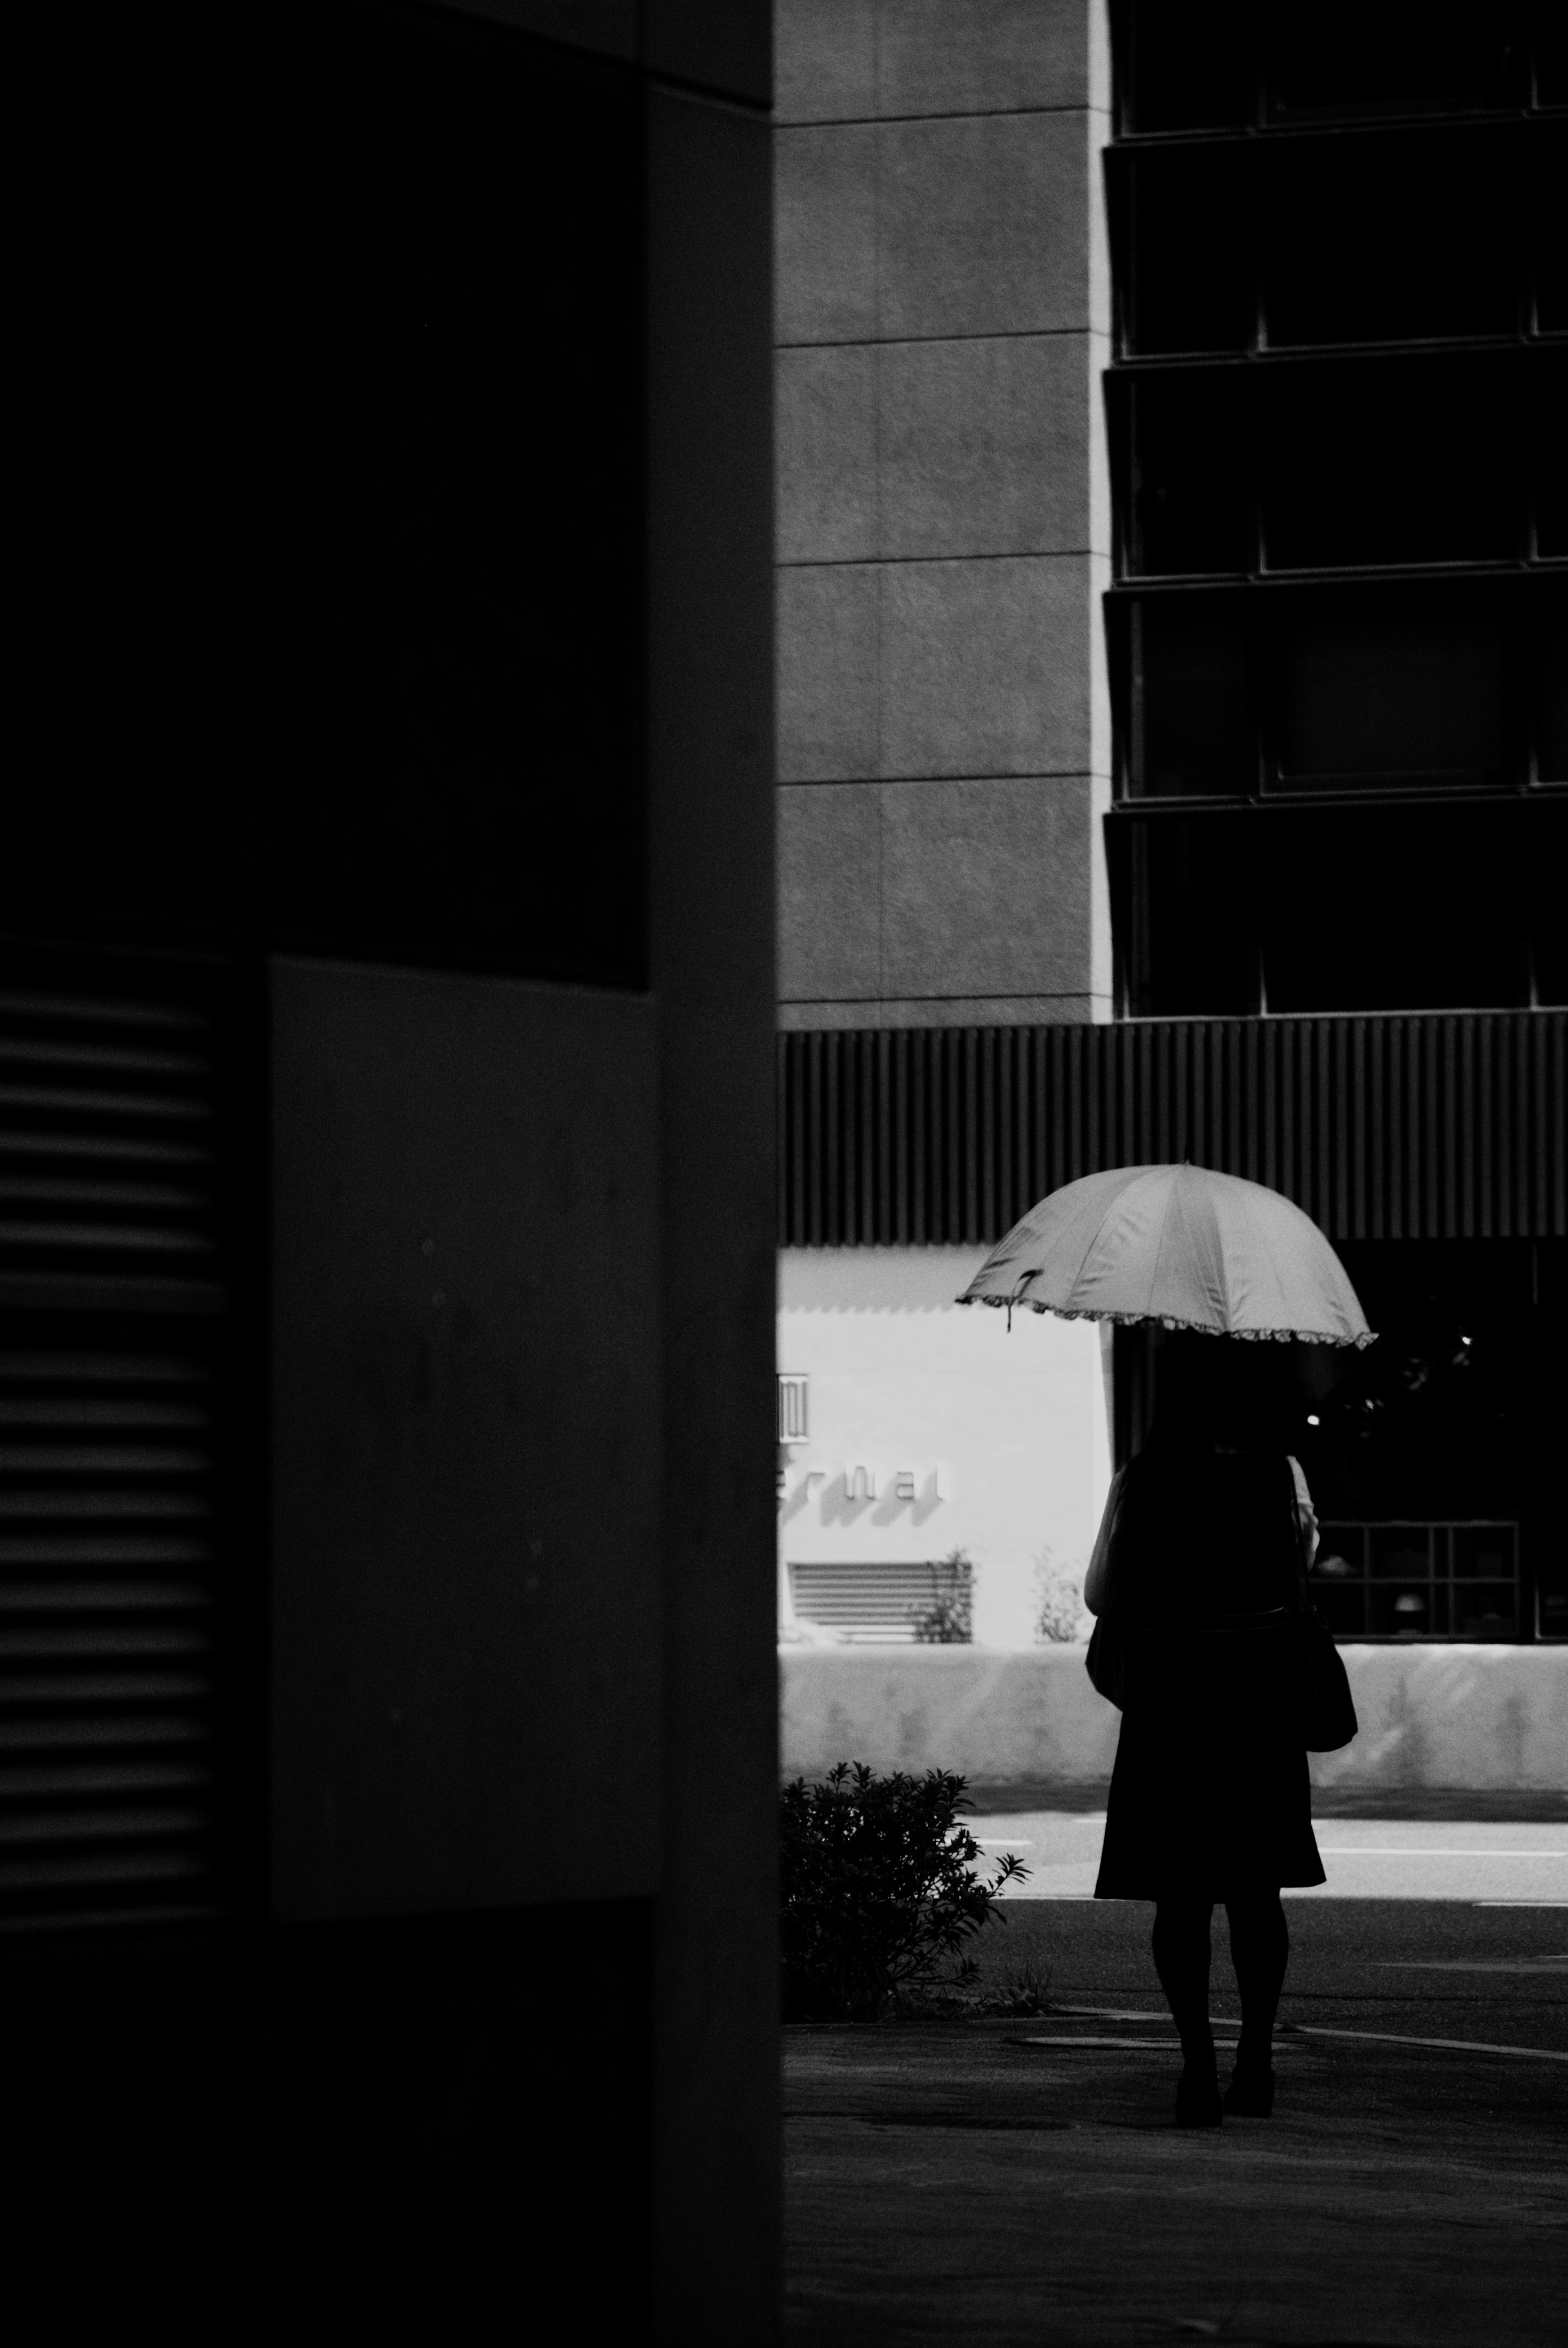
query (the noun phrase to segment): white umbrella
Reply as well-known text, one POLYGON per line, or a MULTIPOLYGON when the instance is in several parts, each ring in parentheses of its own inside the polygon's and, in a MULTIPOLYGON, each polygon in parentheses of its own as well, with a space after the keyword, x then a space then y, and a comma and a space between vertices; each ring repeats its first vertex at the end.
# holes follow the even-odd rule
POLYGON ((1244 1338, 1363 1347, 1374 1340, 1349 1280, 1328 1241, 1305 1212, 1276 1191, 1245 1179, 1184 1164, 1119 1168, 1085 1177, 1047 1196, 1006 1234, 958 1301, 1006 1308, 1027 1306, 1067 1318, 1161 1324, 1244 1338))

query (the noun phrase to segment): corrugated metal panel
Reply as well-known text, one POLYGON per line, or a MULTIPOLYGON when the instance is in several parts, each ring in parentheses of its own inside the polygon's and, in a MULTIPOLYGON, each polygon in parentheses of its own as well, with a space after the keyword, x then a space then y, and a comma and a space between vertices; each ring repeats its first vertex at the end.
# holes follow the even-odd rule
POLYGON ((211 1912, 217 1888, 214 1797, 221 1599, 216 1546, 223 1347, 229 1301, 221 1269, 219 1027, 211 979, 87 970, 57 958, 0 955, 0 1931, 181 1918, 211 1912))
POLYGON ((1105 1166, 1188 1159, 1268 1183, 1297 1201, 1335 1239, 1559 1237, 1568 1234, 1563 1092, 1568 1014, 1539 1012, 783 1034, 779 1039, 779 1241, 789 1246, 992 1242, 1048 1189, 1105 1166))

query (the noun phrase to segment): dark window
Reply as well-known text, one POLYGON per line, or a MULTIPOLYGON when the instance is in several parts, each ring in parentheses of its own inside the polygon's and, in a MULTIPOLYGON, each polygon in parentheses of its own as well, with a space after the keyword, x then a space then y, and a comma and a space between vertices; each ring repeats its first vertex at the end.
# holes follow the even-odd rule
POLYGON ((1511 362, 1307 367, 1274 372, 1259 386, 1263 552, 1269 567, 1286 568, 1509 559, 1519 550, 1521 525, 1519 382, 1511 362))
POLYGON ((1522 953, 1514 844, 1502 823, 1426 810, 1419 820, 1369 811, 1274 823, 1257 876, 1263 977, 1270 1013, 1513 1006, 1528 1001, 1528 973, 1522 953))
MULTIPOLYGON (((1568 872, 1568 800, 1560 798, 1533 810, 1536 839, 1527 862, 1530 906, 1529 916, 1533 942, 1533 978, 1536 1001, 1542 1005, 1568 1006, 1568 919, 1564 919, 1564 874, 1568 872)), ((1559 690, 1559 724, 1563 718, 1561 673, 1559 690)), ((1560 634, 1559 658, 1565 648, 1560 634)))
POLYGON ((1167 0, 1127 0, 1116 37, 1123 129, 1139 133, 1242 127, 1251 120, 1253 108, 1253 81, 1245 8, 1235 0, 1207 0, 1207 5, 1176 8, 1167 0))
POLYGON ((1568 105, 1568 15, 1557 0, 1536 0, 1533 31, 1534 91, 1536 104, 1542 107, 1568 105))
POLYGON ((1535 549, 1542 557, 1568 556, 1568 459, 1564 457, 1568 436, 1568 353, 1560 350, 1532 354, 1533 386, 1532 414, 1535 549))
POLYGON ((1138 909, 1130 988, 1132 1008, 1143 1016, 1243 1015, 1256 1008, 1253 989, 1254 953, 1252 922, 1246 917, 1252 882, 1246 854, 1245 825, 1222 816, 1204 821, 1161 820, 1141 824, 1133 845, 1132 882, 1138 909))
POLYGON ((1245 232, 1244 155, 1235 149, 1156 152, 1137 157, 1127 185, 1129 260, 1124 275, 1123 329, 1130 349, 1148 354, 1245 349, 1253 340, 1253 312, 1245 232))
POLYGON ((1511 131, 1501 129, 1465 134, 1397 132, 1286 142, 1267 150, 1262 295, 1267 338, 1274 346, 1513 334, 1518 325, 1519 291, 1513 232, 1515 149, 1511 131))
POLYGON ((1279 119, 1312 120, 1406 112, 1460 111, 1506 107, 1513 98, 1518 36, 1508 8, 1480 0, 1294 0, 1269 12, 1264 46, 1270 114, 1279 119))
POLYGON ((1294 618, 1284 625, 1280 655, 1279 780, 1296 787, 1397 781, 1486 782, 1502 778, 1508 757, 1503 633, 1498 617, 1419 605, 1368 605, 1336 602, 1294 618))
POLYGON ((1209 597, 1152 599, 1134 608, 1130 636, 1131 695, 1133 715, 1131 782, 1134 792, 1153 795, 1235 793, 1254 789, 1257 777, 1256 736, 1251 713, 1245 621, 1235 599, 1209 597))
POLYGON ((1555 599, 1543 614, 1541 633, 1537 719, 1537 773, 1542 781, 1568 782, 1568 603, 1555 599))
POLYGON ((1131 476, 1130 567, 1137 575, 1240 572, 1250 567, 1245 383, 1235 371, 1187 371, 1134 381, 1131 389, 1131 476))
POLYGON ((1563 225, 1568 219, 1568 129, 1561 123, 1531 126, 1531 166, 1535 324, 1540 333, 1568 331, 1568 237, 1563 225))

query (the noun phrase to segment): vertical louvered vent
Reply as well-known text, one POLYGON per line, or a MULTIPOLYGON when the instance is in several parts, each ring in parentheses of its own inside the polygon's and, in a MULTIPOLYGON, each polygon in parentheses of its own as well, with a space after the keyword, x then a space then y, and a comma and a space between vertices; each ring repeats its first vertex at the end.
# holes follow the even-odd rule
POLYGON ((217 1895, 214 1801, 218 1410, 226 1301, 219 1260, 216 1020, 196 984, 81 971, 36 958, 0 963, 0 1932, 210 1913, 217 1895))

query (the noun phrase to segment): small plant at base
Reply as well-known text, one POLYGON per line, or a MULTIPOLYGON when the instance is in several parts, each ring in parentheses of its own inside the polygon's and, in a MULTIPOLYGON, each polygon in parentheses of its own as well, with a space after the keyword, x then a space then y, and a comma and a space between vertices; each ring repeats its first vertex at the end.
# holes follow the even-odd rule
POLYGON ((979 1988, 965 1982, 940 1982, 933 1989, 896 1993, 892 2003, 892 2013, 901 2020, 965 2020, 993 2018, 1024 2019, 1046 2016, 1057 2011, 1051 1997, 1051 1972, 1027 1964, 1013 1982, 997 1988, 979 1988))
POLYGON ((929 1606, 911 1612, 913 1636, 916 1643, 972 1643, 973 1568, 965 1551, 959 1547, 940 1561, 932 1561, 927 1568, 932 1579, 933 1597, 929 1606))
POLYGON ((963 1776, 930 1769, 920 1778, 899 1771, 879 1778, 867 1765, 841 1763, 814 1787, 799 1778, 783 1789, 780 1805, 781 1961, 784 2019, 801 2021, 872 2021, 896 1995, 923 1992, 971 1992, 979 1970, 962 1947, 996 1911, 996 1898, 1006 1881, 1026 1879, 1029 1869, 1007 1852, 985 1881, 974 1869, 981 1851, 957 1814, 968 1807, 963 1776), (956 1957, 961 1960, 952 1973, 941 1969, 956 1957))

